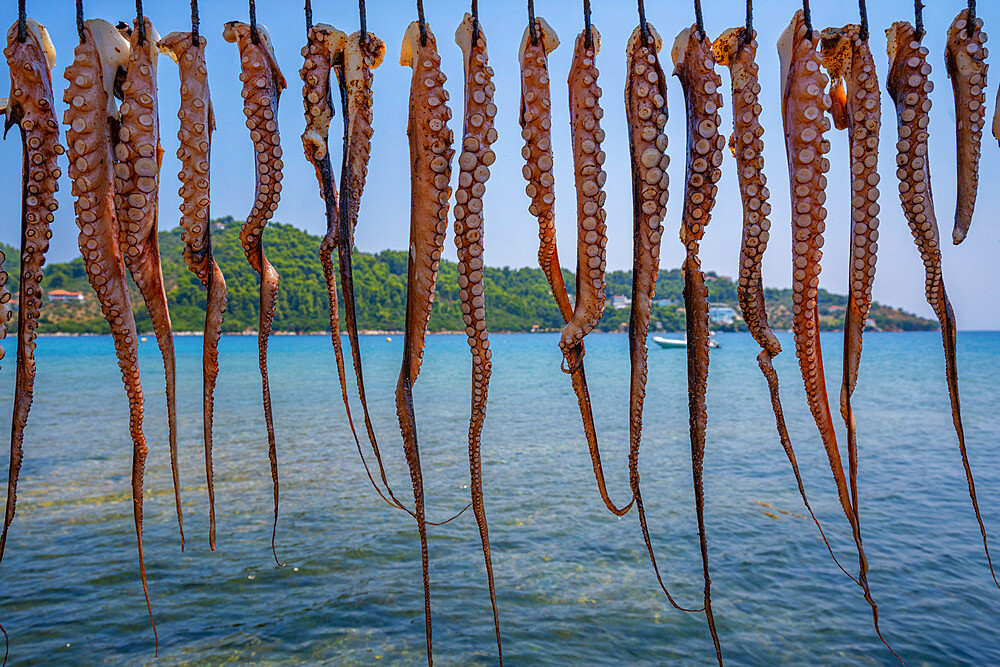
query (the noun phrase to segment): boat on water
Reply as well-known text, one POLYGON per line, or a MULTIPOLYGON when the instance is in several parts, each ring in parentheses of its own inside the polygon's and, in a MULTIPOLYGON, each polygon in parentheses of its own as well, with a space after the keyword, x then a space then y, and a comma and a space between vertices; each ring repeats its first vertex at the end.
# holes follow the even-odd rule
MULTIPOLYGON (((686 349, 687 343, 686 337, 677 339, 654 336, 652 339, 654 343, 665 349, 686 349)), ((709 348, 719 348, 720 344, 712 337, 709 341, 709 348)))

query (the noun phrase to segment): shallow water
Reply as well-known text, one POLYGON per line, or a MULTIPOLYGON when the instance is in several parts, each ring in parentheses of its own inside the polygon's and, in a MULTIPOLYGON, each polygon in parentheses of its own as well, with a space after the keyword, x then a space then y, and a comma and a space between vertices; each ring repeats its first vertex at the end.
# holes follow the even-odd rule
MULTIPOLYGON (((281 481, 278 553, 289 565, 277 569, 270 555, 271 494, 254 337, 223 337, 216 407, 215 454, 218 549, 209 552, 200 413, 200 337, 177 337, 179 416, 186 552, 180 553, 169 476, 162 370, 153 337, 141 347, 149 452, 144 544, 163 664, 241 662, 371 664, 424 662, 424 642, 419 547, 414 521, 379 501, 363 472, 346 423, 328 336, 272 338, 270 364, 281 481)), ((484 438, 484 477, 506 660, 511 664, 710 664, 715 658, 704 618, 672 610, 655 583, 634 513, 617 520, 600 502, 568 377, 561 373, 556 335, 494 335, 494 372, 484 438)), ((17 513, 0 573, 0 620, 11 635, 11 663, 153 662, 154 646, 138 579, 129 493, 130 455, 126 403, 109 338, 44 338, 39 341, 37 396, 28 426, 17 513)), ((862 526, 885 635, 908 663, 1000 663, 1000 593, 990 580, 951 424, 938 333, 867 334, 855 404, 860 446, 862 526)), ((732 664, 894 662, 872 631, 869 609, 858 589, 834 565, 805 512, 775 433, 766 387, 754 360, 759 348, 747 334, 720 334, 711 361, 705 483, 715 614, 726 658, 732 664)), ((641 472, 648 517, 665 579, 681 603, 698 604, 702 586, 690 470, 684 352, 651 348, 641 472)), ((466 504, 468 495, 469 351, 463 336, 431 336, 415 397, 429 516, 440 519, 466 504)), ((470 514, 430 532, 435 657, 440 665, 495 662, 492 620, 476 523, 470 514)), ((959 354, 966 432, 986 526, 1000 536, 1000 468, 995 378, 1000 362, 1000 333, 961 333, 959 354)), ((815 426, 807 409, 789 334, 779 335, 786 351, 776 360, 788 423, 811 500, 845 566, 856 571, 856 557, 815 426)), ((587 368, 611 495, 620 503, 627 498, 627 340, 622 335, 588 337, 587 368)), ((362 338, 370 405, 392 484, 400 498, 412 497, 392 401, 403 337, 362 338)), ((839 396, 840 335, 823 335, 831 397, 839 396)), ((0 396, 10 408, 15 356, 9 353, 0 376, 0 396)))

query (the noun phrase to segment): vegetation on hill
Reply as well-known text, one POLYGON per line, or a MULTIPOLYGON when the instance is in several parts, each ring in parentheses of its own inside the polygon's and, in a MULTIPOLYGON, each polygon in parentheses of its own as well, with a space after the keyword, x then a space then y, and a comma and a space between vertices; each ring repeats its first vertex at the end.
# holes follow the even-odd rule
MULTIPOLYGON (((328 327, 327 294, 317 253, 321 239, 287 224, 271 223, 264 237, 265 251, 280 275, 280 290, 274 325, 276 331, 322 331, 328 327)), ((542 271, 536 268, 487 267, 485 279, 488 320, 492 331, 557 330, 563 324, 542 271)), ((404 319, 407 260, 405 251, 386 250, 375 254, 355 252, 354 275, 360 329, 400 330, 404 319)), ((254 330, 257 324, 259 280, 246 261, 238 240, 239 222, 223 217, 213 230, 213 251, 227 279, 229 302, 223 330, 230 332, 254 330)), ((100 333, 109 331, 86 276, 81 257, 72 261, 45 266, 43 290, 62 289, 82 292, 87 300, 77 303, 44 302, 39 332, 100 333)), ((175 330, 202 331, 204 322, 205 290, 183 262, 180 228, 160 232, 159 241, 171 316, 175 330)), ((462 330, 457 265, 442 260, 430 326, 431 331, 462 330)), ((653 329, 675 331, 684 330, 681 272, 674 269, 661 271, 657 283, 657 304, 652 308, 653 329)), ((888 330, 935 329, 937 323, 876 303, 870 315, 877 327, 888 330)), ((768 289, 767 294, 769 315, 774 328, 791 328, 791 289, 768 289)), ((818 298, 824 329, 842 328, 846 297, 820 290, 818 298)), ((711 301, 728 304, 737 309, 735 282, 709 272, 708 283, 711 301)), ((631 272, 609 271, 607 295, 631 295, 631 272)), ((598 327, 606 332, 622 329, 629 319, 629 309, 608 308, 598 327)), ((10 275, 8 288, 12 294, 18 290, 18 251, 0 243, 8 257, 4 267, 10 275)), ((136 320, 141 331, 152 330, 137 290, 131 285, 136 320)), ((567 286, 575 285, 574 273, 563 271, 567 286)), ((739 321, 722 329, 746 328, 739 321)))

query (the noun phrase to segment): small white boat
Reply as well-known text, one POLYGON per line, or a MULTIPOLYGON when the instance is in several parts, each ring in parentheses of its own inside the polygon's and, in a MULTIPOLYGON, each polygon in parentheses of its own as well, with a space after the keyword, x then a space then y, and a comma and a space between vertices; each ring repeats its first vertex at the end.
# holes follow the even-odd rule
MULTIPOLYGON (((672 339, 659 336, 654 336, 652 339, 654 343, 665 349, 683 349, 687 347, 687 339, 672 339)), ((719 343, 714 340, 714 338, 710 338, 709 343, 709 348, 718 348, 720 347, 719 343)))

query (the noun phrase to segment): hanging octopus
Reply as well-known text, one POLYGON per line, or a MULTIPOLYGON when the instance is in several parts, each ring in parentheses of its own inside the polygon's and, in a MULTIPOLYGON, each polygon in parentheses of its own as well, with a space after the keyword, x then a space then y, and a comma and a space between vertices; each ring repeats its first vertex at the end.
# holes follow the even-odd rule
POLYGON ((629 324, 630 384, 629 428, 630 434, 629 465, 630 484, 648 554, 659 584, 673 606, 684 611, 701 611, 681 608, 665 586, 655 558, 641 494, 638 464, 647 373, 647 337, 651 309, 659 267, 660 243, 668 198, 669 178, 667 172, 669 157, 666 152, 668 142, 665 128, 668 117, 666 105, 666 80, 657 55, 662 48, 662 39, 652 25, 646 23, 635 28, 627 44, 627 77, 625 91, 626 116, 628 123, 633 190, 633 269, 632 306, 629 324))
POLYGON ((63 99, 68 104, 63 121, 66 125, 67 152, 77 223, 80 228, 79 245, 90 282, 96 293, 104 315, 109 324, 129 404, 131 437, 133 442, 132 499, 137 541, 139 570, 148 613, 152 624, 152 614, 146 578, 142 544, 143 480, 147 447, 142 428, 143 398, 138 369, 137 336, 119 239, 120 231, 114 204, 114 186, 112 137, 118 132, 119 114, 113 94, 115 80, 128 65, 130 44, 109 22, 92 18, 84 23, 80 44, 76 47, 74 62, 67 67, 64 75, 68 82, 63 99))
POLYGON ((280 197, 283 162, 276 114, 281 91, 286 87, 286 82, 278 67, 267 29, 263 26, 252 26, 236 21, 226 23, 223 36, 226 41, 237 44, 240 51, 246 124, 254 145, 256 173, 254 205, 241 229, 240 241, 250 266, 261 276, 258 344, 264 413, 266 425, 273 490, 274 512, 271 546, 276 565, 282 565, 276 554, 275 544, 279 497, 277 456, 267 369, 267 346, 273 320, 278 290, 279 275, 264 255, 261 234, 277 208, 280 197))
MULTIPOLYGON (((36 332, 42 299, 41 288, 42 268, 51 235, 50 226, 58 205, 55 195, 61 173, 56 160, 65 151, 58 142, 59 130, 54 108, 50 69, 55 66, 55 49, 44 26, 29 17, 24 24, 24 39, 20 42, 17 22, 8 31, 5 51, 11 75, 10 97, 5 110, 4 134, 16 123, 21 131, 23 161, 21 223, 20 296, 16 355, 17 359, 7 498, 2 533, 0 537, 0 560, 3 555, 9 527, 14 517, 17 483, 23 455, 23 435, 33 398, 35 371, 34 353, 36 332)), ((6 323, 10 318, 10 295, 6 287, 7 274, 0 269, 0 339, 6 335, 6 323)))
POLYGON ((780 442, 792 467, 800 495, 835 563, 840 565, 808 500, 782 410, 778 380, 772 361, 781 351, 781 346, 768 322, 761 272, 763 256, 769 240, 770 214, 769 194, 763 169, 763 129, 759 121, 762 110, 759 97, 756 33, 741 27, 727 30, 714 42, 712 48, 716 63, 729 67, 732 85, 734 130, 729 143, 735 157, 743 211, 743 224, 737 296, 745 323, 761 350, 757 357, 758 364, 767 382, 780 442))
POLYGON ((536 18, 533 32, 531 25, 525 29, 519 52, 521 79, 521 105, 519 118, 525 143, 521 153, 527 163, 522 171, 528 183, 525 189, 531 200, 529 211, 539 221, 539 241, 538 260, 562 315, 567 322, 572 318, 573 308, 569 300, 559 261, 555 234, 554 185, 551 140, 551 101, 547 57, 560 43, 557 34, 543 18, 536 18))
MULTIPOLYGON (((830 151, 830 143, 823 136, 831 127, 825 114, 833 102, 824 91, 829 79, 820 69, 821 61, 817 48, 820 36, 806 27, 803 11, 798 10, 777 42, 783 83, 782 114, 789 171, 792 218, 793 300, 793 330, 796 350, 810 410, 820 433, 837 489, 839 501, 851 527, 860 561, 866 562, 858 522, 855 516, 835 432, 826 389, 820 344, 817 296, 826 215, 825 192, 829 162, 823 155, 830 151)), ((878 611, 868 587, 865 564, 857 579, 872 610, 876 632, 888 648, 878 626, 878 611)))
POLYGON ((719 663, 722 664, 722 654, 712 609, 707 538, 704 516, 703 470, 707 416, 705 398, 709 360, 709 338, 708 293, 698 254, 700 243, 714 207, 726 139, 718 131, 720 120, 718 109, 722 108, 721 78, 714 70, 715 62, 710 42, 695 26, 681 30, 673 45, 674 74, 680 80, 685 99, 687 123, 687 157, 684 207, 680 237, 687 251, 683 267, 688 363, 689 416, 693 480, 703 568, 705 612, 719 663))
MULTIPOLYGON (((985 61, 989 50, 984 46, 988 36, 982 29, 983 21, 976 17, 972 30, 968 30, 969 9, 959 12, 948 29, 945 56, 946 71, 952 83, 955 106, 957 145, 957 179, 958 183, 953 244, 959 244, 966 238, 973 216, 979 180, 979 164, 982 130, 985 124, 985 92, 988 66, 985 61)), ((994 132, 998 127, 995 122, 994 132)))
MULTIPOLYGON (((606 246, 606 213, 603 208, 606 196, 602 189, 608 175, 601 169, 606 157, 600 146, 606 135, 599 125, 604 113, 599 102, 602 91, 597 83, 596 56, 600 49, 601 37, 597 29, 591 25, 577 36, 568 80, 570 116, 577 200, 577 261, 576 300, 572 314, 567 320, 559 342, 579 405, 599 492, 608 510, 620 517, 628 512, 634 499, 621 508, 615 505, 608 495, 593 418, 592 406, 583 365, 584 350, 583 339, 597 324, 602 316, 605 302, 606 246)), ((541 172, 552 168, 542 154, 529 169, 539 172, 539 183, 543 182, 541 172)), ((547 142, 546 136, 532 133, 531 141, 547 142)))
POLYGON ((499 137, 493 123, 498 109, 494 103, 493 69, 489 66, 486 37, 479 20, 467 13, 455 33, 455 41, 462 51, 464 60, 464 113, 461 154, 458 159, 460 170, 455 197, 455 239, 458 257, 458 283, 465 330, 472 355, 471 413, 469 425, 469 448, 471 500, 480 535, 494 620, 499 659, 502 664, 502 649, 487 521, 485 511, 481 456, 481 433, 485 416, 488 388, 492 366, 485 316, 483 244, 483 196, 496 156, 491 147, 499 137))
POLYGON ((925 268, 925 296, 940 323, 945 357, 945 368, 953 419, 973 506, 983 538, 988 565, 996 585, 1000 587, 993 567, 984 525, 980 513, 971 467, 967 455, 958 386, 956 349, 957 323, 944 284, 941 266, 941 244, 931 190, 928 154, 928 128, 931 102, 929 95, 934 85, 929 79, 931 66, 927 61, 928 49, 922 45, 915 29, 907 22, 896 22, 887 30, 889 65, 887 89, 895 104, 899 137, 897 158, 900 202, 925 268))
MULTIPOLYGON (((881 104, 873 58, 861 26, 854 24, 840 29, 828 28, 821 34, 821 49, 823 64, 831 76, 831 114, 838 129, 848 129, 851 176, 851 251, 849 275, 850 283, 844 330, 844 370, 840 401, 842 415, 847 427, 850 493, 855 522, 859 522, 857 478, 857 445, 855 421, 850 401, 857 382, 862 345, 862 337, 872 300, 872 285, 875 277, 878 233, 878 190, 879 176, 877 168, 881 104)), ((866 576, 867 563, 862 561, 861 577, 866 576)))
POLYGON ((218 372, 218 347, 223 319, 228 299, 225 278, 212 253, 210 222, 209 176, 211 137, 215 127, 215 119, 209 91, 205 58, 206 38, 202 36, 194 37, 190 32, 172 32, 158 42, 158 47, 178 64, 181 83, 177 156, 181 164, 179 193, 184 261, 207 290, 206 311, 203 345, 203 424, 206 474, 209 502, 209 543, 211 551, 215 549, 214 473, 212 465, 214 394, 218 372))
MULTIPOLYGON (((384 496, 372 477, 362 451, 353 420, 347 392, 346 374, 341 340, 336 278, 333 257, 339 246, 339 211, 338 192, 335 186, 329 149, 329 127, 334 113, 331 90, 331 71, 338 68, 338 79, 343 80, 343 61, 335 62, 338 55, 342 56, 347 37, 346 33, 326 24, 316 24, 307 31, 307 43, 302 50, 304 61, 300 74, 303 81, 303 99, 306 127, 302 135, 303 148, 307 159, 315 169, 326 211, 327 232, 320 246, 319 255, 326 285, 330 314, 330 328, 342 398, 352 434, 368 476, 379 495, 391 504, 397 504, 384 496)), ((340 92, 344 96, 346 90, 341 85, 340 92)))
POLYGON ((171 325, 161 267, 158 242, 158 202, 159 172, 162 150, 160 146, 156 82, 156 63, 158 35, 148 19, 144 19, 144 30, 140 30, 137 22, 131 33, 128 72, 122 85, 121 121, 115 148, 115 206, 120 229, 119 237, 124 261, 146 304, 164 363, 167 402, 170 458, 182 552, 184 544, 177 462, 175 357, 171 325))

